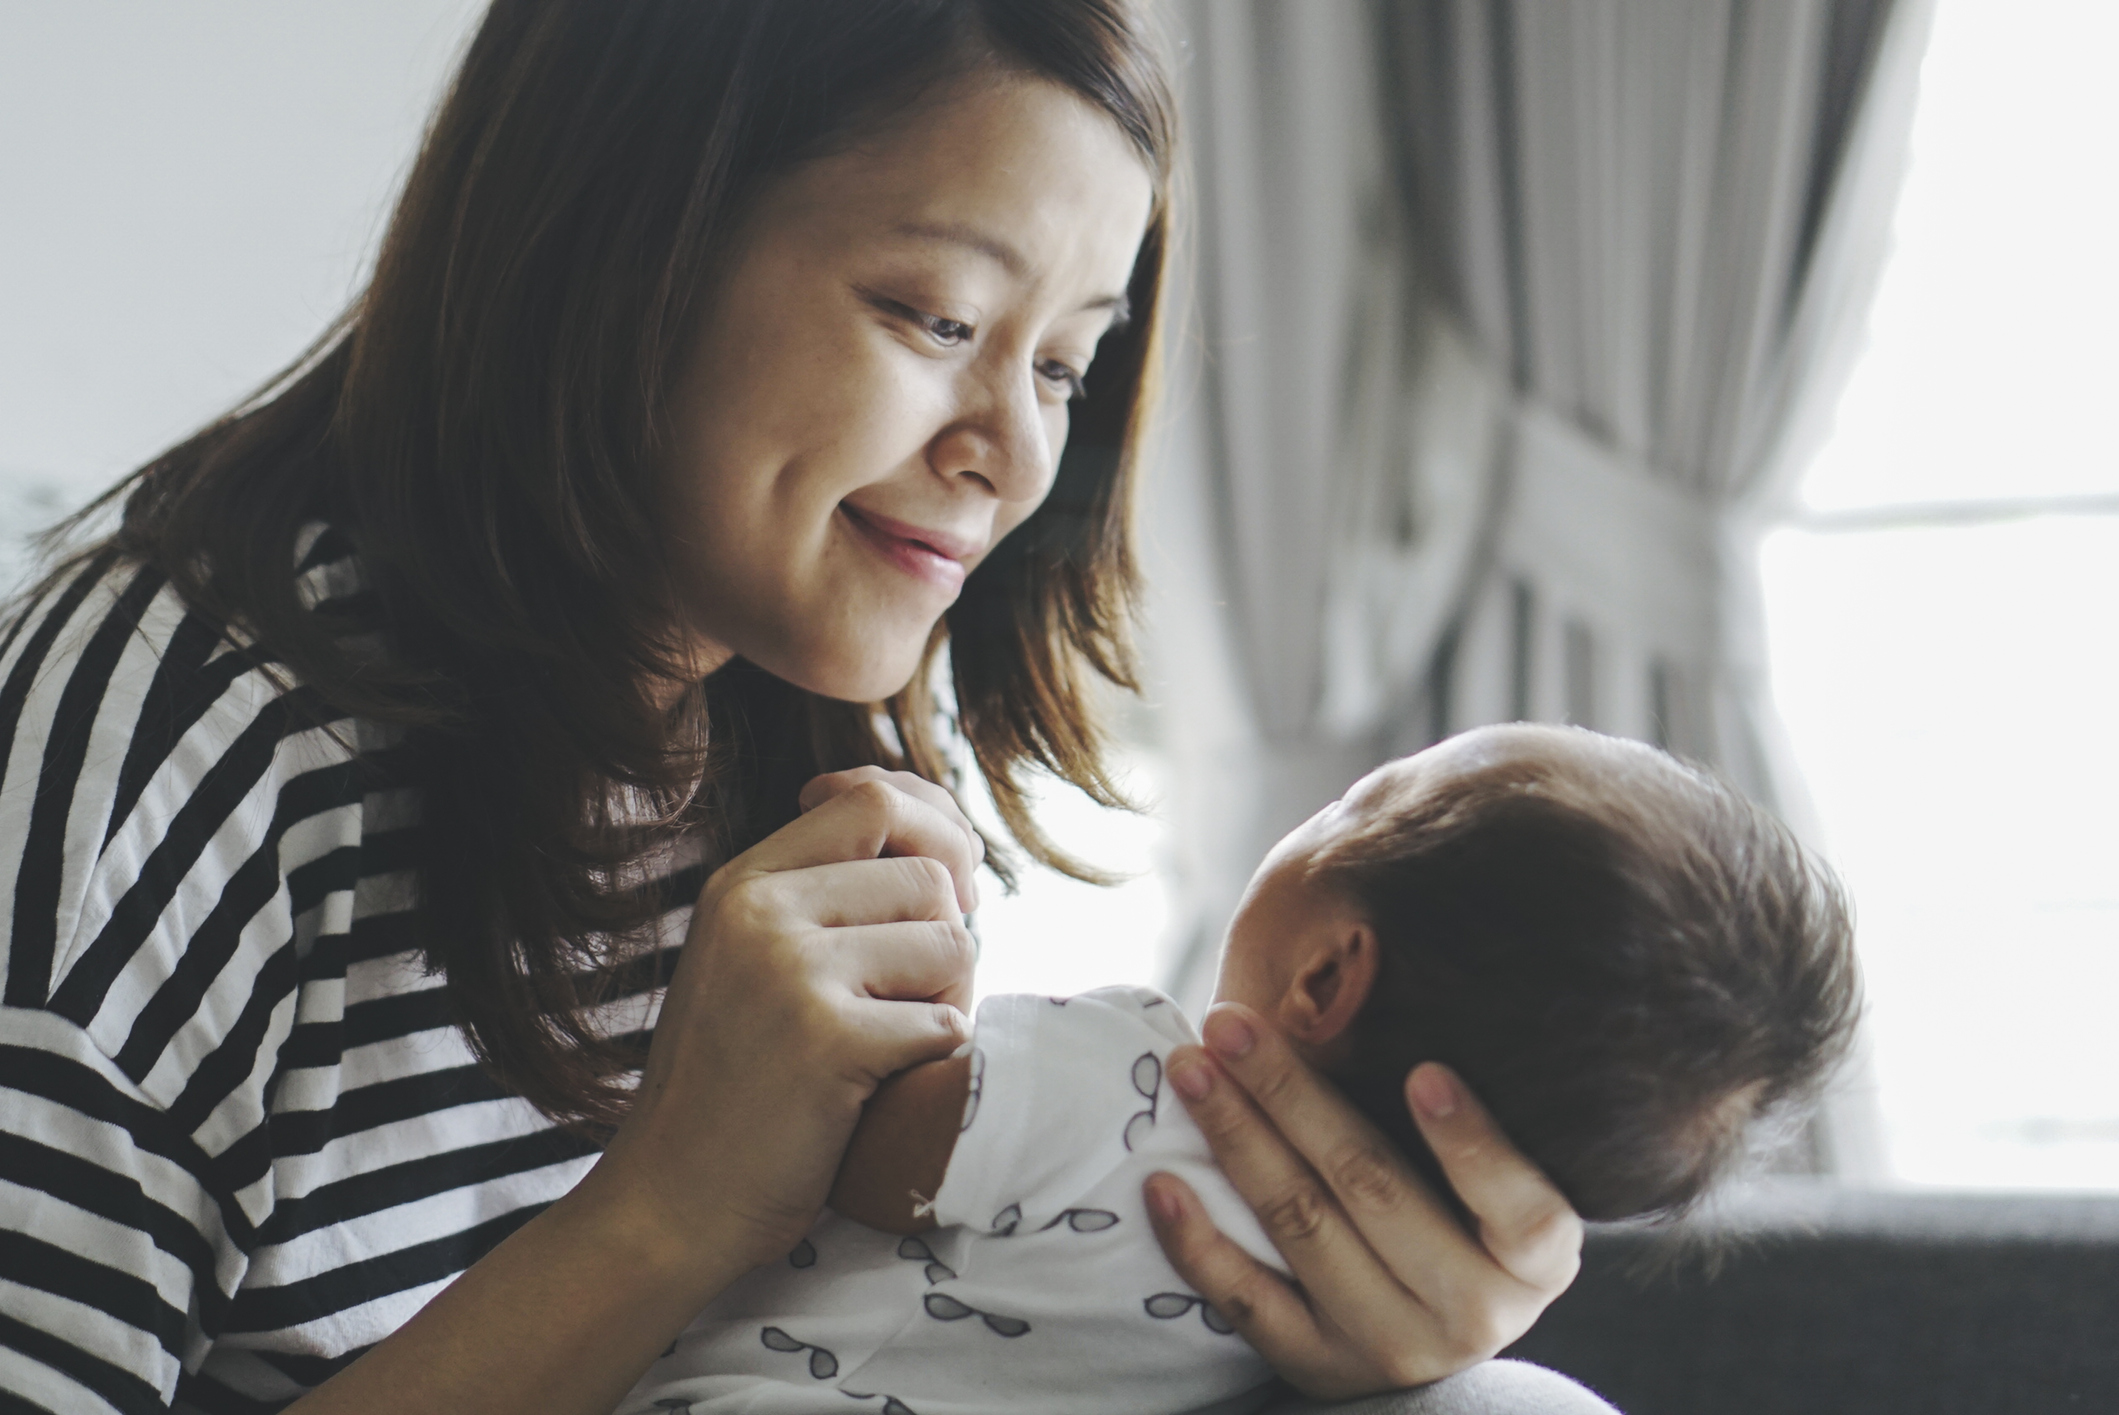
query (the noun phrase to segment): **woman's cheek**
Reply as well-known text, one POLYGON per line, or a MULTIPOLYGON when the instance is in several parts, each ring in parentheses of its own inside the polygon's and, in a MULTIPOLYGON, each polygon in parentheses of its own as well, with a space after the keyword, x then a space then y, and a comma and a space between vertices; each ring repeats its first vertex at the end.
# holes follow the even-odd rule
MULTIPOLYGON (((1044 493, 1048 495, 1059 461, 1063 457, 1071 429, 1071 402, 1060 401, 1045 410, 1048 446, 1051 450, 1051 465, 1048 470, 1044 493)), ((1043 498, 1042 494, 1038 499, 1039 504, 1043 498)))
POLYGON ((831 381, 834 397, 816 401, 809 429, 812 438, 827 428, 833 450, 830 460, 840 469, 829 492, 833 505, 855 491, 925 467, 924 449, 947 423, 950 408, 945 384, 928 362, 900 348, 873 352, 856 368, 831 381))

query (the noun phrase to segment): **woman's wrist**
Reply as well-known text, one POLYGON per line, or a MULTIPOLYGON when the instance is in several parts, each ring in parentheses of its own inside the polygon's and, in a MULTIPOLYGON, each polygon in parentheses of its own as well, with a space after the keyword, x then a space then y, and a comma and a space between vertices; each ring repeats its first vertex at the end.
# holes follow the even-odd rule
POLYGON ((759 1252, 759 1237, 733 1215, 708 1202, 675 1203, 667 1187, 674 1175, 656 1172, 644 1158, 622 1149, 607 1153, 575 1187, 553 1206, 555 1223, 655 1289, 689 1315, 771 1254, 759 1252))

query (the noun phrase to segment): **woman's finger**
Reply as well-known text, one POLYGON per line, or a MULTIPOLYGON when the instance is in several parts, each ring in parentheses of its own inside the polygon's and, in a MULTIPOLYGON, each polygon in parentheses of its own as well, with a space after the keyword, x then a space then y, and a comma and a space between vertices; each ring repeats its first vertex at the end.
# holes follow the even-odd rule
MULTIPOLYGON (((1227 1004, 1211 1012, 1203 1030, 1212 1053, 1198 1064, 1235 1082, 1189 1103, 1230 1179, 1254 1206, 1315 1307, 1370 1359, 1397 1376, 1417 1368, 1434 1377, 1491 1354, 1521 1334, 1571 1278, 1580 1243, 1579 1222, 1551 1186, 1505 1140, 1457 1083, 1445 1115, 1461 1163, 1447 1175, 1475 1212, 1472 1190, 1494 1215, 1475 1240, 1351 1107, 1293 1052, 1280 1032, 1249 1009, 1227 1004), (1499 1241, 1509 1260, 1487 1245, 1499 1241)), ((1417 1095, 1429 1097, 1434 1072, 1421 1071, 1417 1095)))
POLYGON ((942 864, 951 876, 960 911, 969 912, 978 902, 974 877, 979 859, 962 827, 928 803, 884 781, 870 780, 850 787, 779 830, 723 868, 732 881, 759 873, 788 871, 835 863, 883 857, 924 856, 942 864))
MULTIPOLYGON (((1439 1314, 1465 1307, 1429 1304, 1413 1281, 1428 1285, 1431 1272, 1403 1273, 1385 1264, 1305 1157, 1287 1141, 1258 1102, 1205 1055, 1187 1049, 1172 1053, 1167 1066, 1172 1082, 1213 1149, 1219 1165, 1256 1215, 1317 1311, 1325 1313, 1349 1345, 1395 1376, 1416 1368, 1429 1380, 1455 1367, 1430 1368, 1413 1364, 1423 1352, 1470 1345, 1448 1331, 1439 1314)), ((1444 1244, 1472 1251, 1472 1240, 1428 1198, 1426 1211, 1402 1212, 1398 1222, 1413 1230, 1435 1230, 1444 1244)), ((1483 1255, 1477 1260, 1494 1279, 1509 1281, 1483 1255)), ((1460 1268, 1471 1268, 1462 1254, 1452 1254, 1460 1268)))
POLYGON ((1455 1191, 1479 1221, 1483 1246, 1505 1270, 1549 1300, 1565 1289, 1579 1270, 1583 1224, 1559 1190, 1506 1139, 1481 1104, 1449 1069, 1437 1063, 1425 1063, 1409 1074, 1404 1092, 1416 1122, 1455 1191))
POLYGON ((1184 1281, 1211 1304, 1277 1370, 1311 1390, 1305 1377, 1331 1368, 1332 1346, 1308 1306, 1280 1275, 1259 1262, 1217 1229, 1190 1187, 1173 1174, 1151 1174, 1143 1190, 1152 1227, 1168 1259, 1184 1281))
POLYGON ((972 1035, 971 1019, 960 1009, 948 1003, 855 998, 848 1001, 845 1012, 857 1052, 863 1057, 873 1084, 912 1066, 949 1057, 972 1035))
POLYGON ((874 781, 882 781, 926 803, 957 824, 964 832, 975 855, 983 862, 987 844, 951 791, 912 772, 888 771, 873 765, 817 776, 806 783, 798 797, 798 806, 804 814, 852 787, 874 781))
POLYGON ((953 879, 944 865, 928 856, 909 856, 875 859, 859 859, 752 875, 728 887, 729 903, 756 913, 832 929, 880 923, 931 921, 961 922, 953 879))
POLYGON ((1245 1124, 1234 1102, 1225 1102, 1232 1128, 1250 1145, 1266 1154, 1260 1166, 1277 1175, 1292 1166, 1321 1177, 1364 1242, 1396 1277, 1418 1293, 1423 1282, 1462 1267, 1489 1268, 1491 1261, 1443 1203, 1384 1139, 1343 1097, 1297 1057, 1282 1035, 1246 1007, 1224 1003, 1209 1014, 1203 1032, 1213 1056, 1264 1114, 1267 1123, 1245 1124))
POLYGON ((967 834, 977 838, 976 830, 953 793, 940 785, 914 773, 905 771, 889 771, 877 766, 870 765, 816 776, 805 784, 798 797, 798 808, 805 813, 853 786, 880 780, 925 801, 960 824, 967 834))
POLYGON ((821 940, 831 956, 824 969, 856 995, 882 1000, 919 1000, 945 1003, 963 1011, 968 1007, 976 948, 970 932, 957 922, 925 921, 878 924, 830 930, 821 940))

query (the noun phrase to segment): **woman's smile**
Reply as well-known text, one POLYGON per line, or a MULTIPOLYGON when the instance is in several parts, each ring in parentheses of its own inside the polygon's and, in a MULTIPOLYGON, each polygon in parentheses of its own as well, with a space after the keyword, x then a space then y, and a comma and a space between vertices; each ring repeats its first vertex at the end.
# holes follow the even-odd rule
POLYGON ((985 539, 919 526, 854 506, 850 501, 842 501, 838 508, 861 542, 872 548, 899 569, 955 597, 968 574, 968 562, 986 549, 985 539))

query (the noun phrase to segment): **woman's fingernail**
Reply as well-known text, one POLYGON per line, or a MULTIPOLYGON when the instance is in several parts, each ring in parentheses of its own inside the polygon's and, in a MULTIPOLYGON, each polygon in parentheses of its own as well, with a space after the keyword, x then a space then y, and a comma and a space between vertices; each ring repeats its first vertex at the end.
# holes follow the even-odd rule
POLYGON ((1147 1189, 1147 1201, 1157 1218, 1167 1224, 1179 1222, 1183 1215, 1183 1205, 1173 1187, 1166 1184, 1151 1183, 1147 1189))
POLYGON ((1227 1058, 1237 1059, 1249 1054, 1255 1044, 1255 1037, 1251 1029, 1243 1020, 1232 1013, 1215 1013, 1207 1019, 1204 1030, 1206 1040, 1215 1051, 1227 1058))
POLYGON ((1212 1087, 1212 1075, 1209 1066, 1195 1060, 1173 1062, 1169 1073, 1172 1084, 1184 1097, 1195 1102, 1205 1099, 1212 1087))
POLYGON ((1424 1114, 1435 1119, 1446 1118, 1454 1112, 1458 1103, 1456 1089, 1447 1072, 1437 1066, 1425 1066, 1414 1070, 1407 1085, 1414 1103, 1424 1114))

